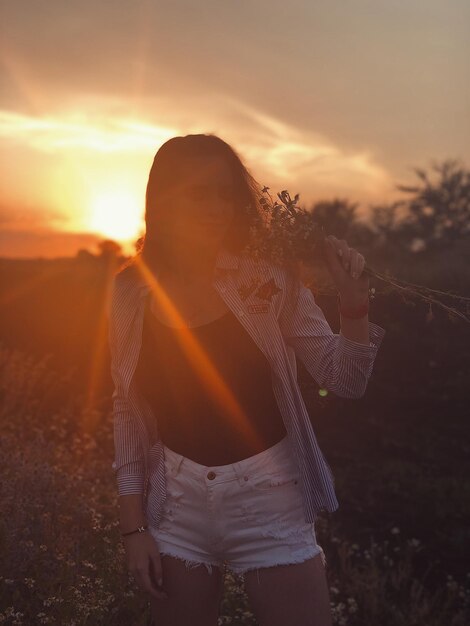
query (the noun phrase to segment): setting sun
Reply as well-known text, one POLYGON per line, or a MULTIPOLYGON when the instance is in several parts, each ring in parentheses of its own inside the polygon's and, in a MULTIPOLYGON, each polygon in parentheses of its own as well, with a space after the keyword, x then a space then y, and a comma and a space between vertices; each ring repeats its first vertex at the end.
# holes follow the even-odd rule
POLYGON ((90 222, 89 227, 92 231, 100 233, 110 238, 118 240, 128 240, 138 237, 141 226, 141 218, 139 205, 139 201, 136 196, 131 193, 116 189, 103 192, 97 195, 91 200, 90 222))

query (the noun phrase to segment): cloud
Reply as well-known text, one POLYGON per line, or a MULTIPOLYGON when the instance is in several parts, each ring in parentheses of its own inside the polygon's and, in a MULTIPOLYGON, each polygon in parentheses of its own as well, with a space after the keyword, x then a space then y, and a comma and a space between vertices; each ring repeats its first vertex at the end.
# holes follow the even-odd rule
POLYGON ((166 140, 175 134, 175 130, 156 126, 152 126, 126 120, 109 118, 109 116, 91 117, 85 113, 65 114, 62 119, 50 116, 38 117, 7 111, 0 111, 0 137, 13 140, 35 150, 52 153, 70 149, 80 148, 95 152, 123 152, 145 150, 150 149, 166 140))
POLYGON ((33 231, 38 229, 42 229, 47 225, 55 224, 58 227, 68 221, 64 214, 58 211, 39 209, 38 207, 26 206, 12 206, 0 205, 0 229, 5 233, 25 229, 26 225, 29 230, 33 231))
POLYGON ((273 177, 280 182, 285 181, 304 190, 303 196, 311 194, 315 188, 331 192, 334 188, 340 193, 361 187, 364 192, 374 194, 391 184, 390 173, 376 161, 375 156, 371 150, 344 150, 341 146, 322 134, 309 131, 288 123, 248 105, 241 101, 224 95, 225 110, 230 107, 244 117, 243 126, 249 128, 249 134, 238 142, 243 153, 249 157, 250 162, 260 164, 259 169, 264 176, 273 177))

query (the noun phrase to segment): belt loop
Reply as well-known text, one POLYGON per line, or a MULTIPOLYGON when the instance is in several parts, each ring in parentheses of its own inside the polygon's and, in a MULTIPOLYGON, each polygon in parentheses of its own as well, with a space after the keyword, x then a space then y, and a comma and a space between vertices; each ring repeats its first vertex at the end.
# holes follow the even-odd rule
POLYGON ((183 455, 179 455, 179 456, 178 460, 177 460, 173 470, 174 475, 176 476, 180 470, 180 467, 185 457, 183 455))
POLYGON ((241 484, 243 483, 243 479, 244 473, 240 466, 240 462, 236 462, 232 464, 232 466, 237 477, 239 484, 241 484))
POLYGON ((171 450, 171 460, 170 458, 170 454, 168 453, 165 454, 165 463, 169 468, 172 476, 176 476, 180 469, 181 464, 184 458, 184 456, 171 450), (178 458, 174 459, 174 457, 176 454, 178 458))

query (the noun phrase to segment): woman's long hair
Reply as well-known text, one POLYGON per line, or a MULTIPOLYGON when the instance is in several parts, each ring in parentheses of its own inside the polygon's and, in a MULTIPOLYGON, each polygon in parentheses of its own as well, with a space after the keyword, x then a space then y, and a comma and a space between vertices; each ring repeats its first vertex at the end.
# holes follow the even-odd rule
MULTIPOLYGON (((173 137, 164 143, 157 151, 150 170, 146 191, 145 221, 146 225, 146 233, 137 241, 136 254, 125 262, 117 271, 122 271, 129 266, 135 266, 139 256, 151 271, 156 269, 164 258, 166 247, 158 245, 158 225, 159 217, 167 209, 167 202, 186 174, 189 160, 204 157, 217 157, 225 160, 231 169, 234 182, 235 196, 234 201, 235 215, 221 245, 234 254, 239 254, 249 242, 250 227, 256 224, 258 229, 268 229, 260 202, 262 195, 261 186, 251 174, 237 153, 230 145, 214 134, 208 133, 173 137)), ((300 265, 287 259, 284 264, 297 278, 300 274, 300 265)))

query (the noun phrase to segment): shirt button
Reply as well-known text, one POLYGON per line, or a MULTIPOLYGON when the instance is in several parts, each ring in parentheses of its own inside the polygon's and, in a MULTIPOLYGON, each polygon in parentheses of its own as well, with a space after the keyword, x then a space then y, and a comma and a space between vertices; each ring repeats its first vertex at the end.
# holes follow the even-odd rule
POLYGON ((216 475, 215 472, 211 471, 209 471, 207 475, 207 478, 211 480, 214 479, 216 475))

